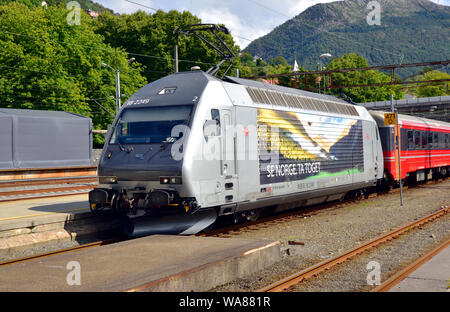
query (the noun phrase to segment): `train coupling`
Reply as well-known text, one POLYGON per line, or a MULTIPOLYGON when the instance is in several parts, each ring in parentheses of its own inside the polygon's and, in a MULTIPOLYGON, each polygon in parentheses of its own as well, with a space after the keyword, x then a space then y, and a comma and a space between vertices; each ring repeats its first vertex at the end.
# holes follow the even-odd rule
POLYGON ((191 215, 195 213, 200 210, 201 207, 196 200, 186 200, 188 201, 183 201, 183 203, 182 204, 187 214, 191 215))
POLYGON ((90 209, 93 213, 94 212, 102 210, 107 207, 111 207, 111 203, 116 195, 110 190, 106 189, 97 188, 92 190, 89 193, 89 203, 90 209))

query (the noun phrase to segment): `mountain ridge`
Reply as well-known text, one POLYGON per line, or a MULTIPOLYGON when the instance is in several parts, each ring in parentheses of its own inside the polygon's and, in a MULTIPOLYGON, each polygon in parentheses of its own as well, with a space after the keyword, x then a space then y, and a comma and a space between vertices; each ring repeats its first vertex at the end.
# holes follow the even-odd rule
POLYGON ((305 68, 316 69, 321 53, 330 53, 334 56, 340 56, 353 52, 363 56, 368 60, 370 65, 375 65, 429 61, 434 61, 450 57, 450 7, 436 4, 427 0, 377 0, 381 7, 381 25, 367 25, 367 15, 374 10, 366 8, 370 0, 346 0, 314 5, 291 19, 280 25, 266 35, 253 41, 243 51, 265 59, 269 59, 281 55, 291 63, 296 59, 299 64, 305 68))

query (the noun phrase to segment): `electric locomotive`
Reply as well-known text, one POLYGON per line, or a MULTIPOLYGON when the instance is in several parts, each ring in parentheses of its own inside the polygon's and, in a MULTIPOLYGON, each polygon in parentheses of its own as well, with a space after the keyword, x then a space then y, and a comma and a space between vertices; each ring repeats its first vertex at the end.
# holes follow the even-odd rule
POLYGON ((252 220, 257 218, 265 206, 280 210, 341 199, 350 192, 374 187, 384 174, 382 145, 376 122, 365 108, 349 104, 335 97, 232 77, 216 78, 200 70, 171 74, 145 86, 126 102, 116 117, 107 137, 98 167, 99 187, 90 192, 89 200, 92 210, 111 208, 124 217, 124 231, 135 236, 158 233, 193 234, 213 224, 218 217, 227 215, 252 220))

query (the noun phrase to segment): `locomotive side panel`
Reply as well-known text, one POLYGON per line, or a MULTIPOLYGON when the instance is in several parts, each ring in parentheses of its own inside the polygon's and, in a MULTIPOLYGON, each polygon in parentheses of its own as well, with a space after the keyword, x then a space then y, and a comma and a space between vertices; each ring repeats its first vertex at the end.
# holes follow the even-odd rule
POLYGON ((238 183, 237 176, 235 171, 234 148, 233 136, 231 132, 234 121, 233 107, 220 82, 210 82, 204 91, 197 107, 190 131, 189 138, 183 158, 184 158, 182 173, 183 179, 189 186, 192 196, 196 198, 202 208, 213 207, 225 204, 230 201, 228 196, 232 196, 232 200, 237 197, 238 183), (233 183, 233 192, 230 194, 226 188, 227 183, 233 183))
POLYGON ((296 205, 307 205, 340 198, 349 191, 375 185, 383 169, 383 164, 379 162, 381 151, 381 145, 374 120, 364 108, 358 107, 342 110, 339 104, 334 104, 339 113, 312 110, 318 107, 313 99, 300 99, 309 110, 300 109, 292 106, 298 100, 286 94, 283 98, 280 93, 269 92, 250 88, 240 85, 224 83, 224 87, 236 109, 237 127, 242 122, 243 130, 237 129, 238 149, 245 150, 246 155, 253 154, 251 149, 257 146, 257 162, 238 159, 238 170, 247 170, 247 174, 239 174, 239 200, 236 211, 256 208, 269 205, 278 205, 296 200, 296 205), (253 136, 255 122, 257 126, 257 137, 253 136), (239 140, 240 133, 245 133, 245 140, 239 140))
POLYGON ((260 185, 267 185, 281 183, 291 183, 295 181, 300 181, 304 184, 295 183, 304 189, 315 188, 322 188, 344 184, 352 184, 353 176, 364 171, 364 160, 362 130, 362 121, 352 118, 332 116, 264 109, 258 109, 260 169, 260 185))

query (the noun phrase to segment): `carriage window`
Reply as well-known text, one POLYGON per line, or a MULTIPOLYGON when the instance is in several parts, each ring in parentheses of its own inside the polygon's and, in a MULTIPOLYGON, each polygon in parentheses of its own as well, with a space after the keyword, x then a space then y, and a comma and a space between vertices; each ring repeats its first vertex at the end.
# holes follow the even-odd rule
POLYGON ((449 134, 445 134, 445 148, 448 148, 446 149, 450 148, 449 141, 449 134))
POLYGON ((419 131, 415 131, 414 134, 415 145, 415 149, 419 149, 420 147, 420 133, 419 131))
POLYGON ((433 136, 434 148, 439 148, 439 137, 438 133, 434 133, 433 136))
POLYGON ((408 149, 414 149, 414 142, 413 131, 409 130, 407 133, 408 147, 408 149))
POLYGON ((433 134, 432 132, 428 132, 428 149, 432 149, 433 147, 433 134))
POLYGON ((426 149, 428 145, 428 140, 427 133, 425 132, 421 132, 421 147, 422 149, 426 149))

